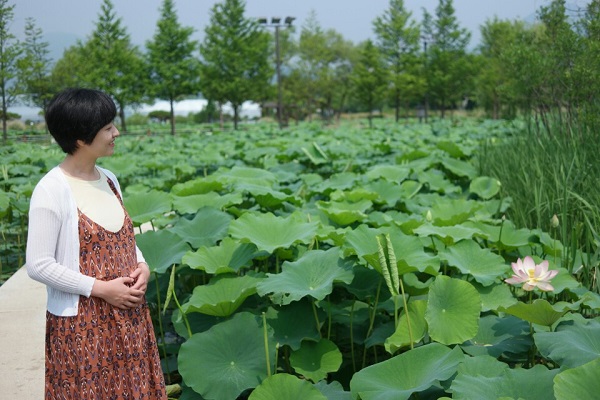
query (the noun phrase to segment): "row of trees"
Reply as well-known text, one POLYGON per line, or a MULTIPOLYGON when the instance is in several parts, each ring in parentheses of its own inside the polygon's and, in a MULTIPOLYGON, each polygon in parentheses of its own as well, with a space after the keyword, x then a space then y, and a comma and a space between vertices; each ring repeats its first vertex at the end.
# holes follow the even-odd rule
MULTIPOLYGON (((415 107, 422 107, 426 119, 428 109, 437 109, 443 117, 467 98, 475 99, 493 117, 514 117, 519 110, 544 120, 547 111, 559 109, 568 119, 584 110, 591 116, 599 82, 596 77, 599 66, 600 0, 592 0, 585 11, 568 13, 564 0, 552 0, 548 6, 540 8, 536 25, 519 21, 488 20, 481 28, 483 41, 474 51, 469 51, 470 33, 457 22, 452 0, 440 0, 433 15, 424 10, 421 24, 417 22, 402 0, 390 0, 388 9, 373 21, 374 39, 356 45, 334 30, 321 28, 313 11, 297 34, 295 27, 277 32, 284 118, 305 119, 319 112, 325 120, 335 118, 345 111, 372 111, 392 107, 397 121, 415 107)), ((27 21, 24 42, 18 42, 8 29, 14 6, 0 0, 0 90, 5 136, 7 108, 20 94, 42 109, 53 92, 68 86, 86 86, 99 88, 111 94, 118 105, 122 127, 126 131, 125 108, 162 99, 171 103, 171 131, 175 133, 173 103, 183 98, 201 95, 218 106, 230 102, 236 125, 241 104, 247 100, 269 105, 276 96, 274 38, 257 20, 246 16, 243 0, 224 0, 213 7, 202 44, 192 40, 194 29, 180 25, 172 0, 164 0, 153 38, 146 42, 144 51, 133 45, 110 0, 104 0, 93 33, 86 39, 67 49, 54 64, 49 58, 48 46, 32 18, 27 21)))

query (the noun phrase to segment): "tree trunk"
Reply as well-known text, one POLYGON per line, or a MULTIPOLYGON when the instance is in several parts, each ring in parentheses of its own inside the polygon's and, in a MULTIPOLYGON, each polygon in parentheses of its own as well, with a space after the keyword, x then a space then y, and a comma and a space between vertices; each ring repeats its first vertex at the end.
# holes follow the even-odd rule
POLYGON ((127 131, 125 116, 124 107, 122 104, 119 104, 119 116, 121 120, 121 125, 123 133, 126 133, 127 131))
POLYGON ((174 105, 174 101, 172 98, 169 100, 170 104, 170 117, 171 131, 171 135, 174 136, 175 136, 175 124, 174 105))
POLYGON ((233 116, 234 122, 234 130, 237 130, 238 128, 238 121, 239 109, 239 105, 232 105, 234 113, 234 118, 233 116))
POLYGON ((395 92, 394 100, 395 104, 395 122, 397 123, 399 122, 400 114, 400 94, 398 89, 396 89, 395 92))

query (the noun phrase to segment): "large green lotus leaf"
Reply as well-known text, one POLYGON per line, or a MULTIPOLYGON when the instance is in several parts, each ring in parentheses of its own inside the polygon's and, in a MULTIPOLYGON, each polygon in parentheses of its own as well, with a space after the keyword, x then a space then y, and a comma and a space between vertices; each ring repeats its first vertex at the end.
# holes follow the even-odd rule
POLYGON ((243 201, 241 193, 234 193, 222 195, 215 192, 208 192, 210 193, 184 196, 173 196, 173 209, 181 214, 194 214, 204 207, 211 207, 220 210, 233 205, 237 205, 243 203, 243 201))
POLYGON ((429 326, 429 334, 431 339, 447 345, 461 343, 471 339, 477 334, 479 317, 481 308, 481 302, 479 294, 471 284, 465 281, 448 277, 443 275, 438 275, 430 288, 428 303, 425 318, 429 326))
POLYGON ((427 304, 427 300, 414 300, 408 303, 408 316, 410 316, 410 333, 409 330, 407 313, 403 313, 399 320, 398 325, 395 331, 385 342, 385 348, 390 354, 394 354, 400 349, 409 346, 411 343, 411 338, 413 344, 418 343, 425 335, 427 331, 427 323, 425 319, 425 315, 427 304))
POLYGON ((7 213, 9 208, 10 202, 10 201, 9 197, 7 193, 3 191, 0 191, 0 218, 4 217, 7 213))
POLYGON ((367 217, 366 211, 372 206, 372 202, 368 200, 362 200, 356 203, 346 202, 333 202, 319 201, 316 203, 319 210, 323 211, 327 215, 330 220, 339 225, 344 226, 363 220, 367 217))
MULTIPOLYGON (((184 382, 207 399, 236 399, 244 390, 258 386, 267 376, 267 363, 263 328, 258 317, 246 312, 235 313, 232 319, 220 323, 205 332, 195 334, 180 346, 178 358, 178 368, 184 382)), ((268 334, 269 361, 272 370, 275 353, 275 345, 268 334)))
POLYGON ((600 392, 600 357, 578 367, 565 370, 554 377, 554 394, 557 400, 588 399, 597 399, 600 392))
POLYGON ((476 282, 472 282, 473 285, 480 294, 482 302, 482 312, 493 311, 497 311, 499 307, 509 307, 519 301, 517 299, 510 290, 509 286, 503 283, 493 284, 488 286, 484 286, 476 282))
POLYGON ((300 348, 290 354, 290 364, 297 373, 314 382, 317 382, 327 377, 328 373, 336 372, 342 364, 342 354, 334 342, 327 339, 321 339, 317 342, 311 341, 303 341, 300 348))
POLYGON ((439 198, 437 202, 431 207, 431 212, 434 225, 443 226, 449 226, 458 225, 464 222, 474 214, 481 206, 478 202, 472 200, 439 198))
POLYGON ((495 315, 487 315, 479 319, 479 328, 476 336, 470 340, 462 344, 461 348, 467 353, 474 356, 483 355, 489 355, 497 358, 508 353, 515 354, 519 354, 526 353, 531 348, 532 342, 529 330, 529 324, 522 320, 515 317, 510 316, 502 318, 495 315))
POLYGON ((411 199, 423 188, 423 183, 416 181, 410 180, 406 180, 401 183, 400 188, 400 193, 403 199, 411 199))
POLYGON ((506 274, 511 269, 506 264, 504 258, 492 252, 486 248, 481 248, 474 240, 464 240, 439 252, 440 258, 447 261, 449 265, 457 268, 464 274, 469 274, 473 276, 475 280, 484 286, 488 286, 496 282, 498 278, 506 274))
POLYGON ((277 181, 276 176, 272 173, 266 170, 257 168, 235 166, 230 170, 222 168, 214 173, 214 178, 217 178, 226 184, 249 184, 271 188, 274 186, 277 181))
POLYGON ((281 307, 273 308, 269 308, 266 314, 267 322, 274 330, 274 340, 281 345, 288 345, 293 350, 299 349, 302 342, 305 339, 317 341, 320 337, 319 331, 316 326, 314 312, 309 301, 303 299, 281 307))
POLYGON ((226 236, 229 225, 233 217, 227 213, 208 207, 199 210, 192 220, 180 218, 171 231, 180 236, 180 238, 191 244, 195 248, 199 248, 202 246, 212 246, 226 236))
POLYGON ((322 380, 315 384, 314 386, 325 396, 327 400, 351 400, 352 398, 351 393, 345 391, 342 385, 338 382, 334 381, 328 384, 326 381, 322 380))
POLYGON ((136 242, 151 270, 158 273, 164 273, 171 265, 180 263, 184 254, 190 250, 190 246, 177 235, 167 230, 161 230, 159 231, 149 231, 136 235, 136 242))
POLYGON ((383 283, 383 278, 380 272, 357 264, 357 265, 353 267, 353 271, 354 277, 352 281, 349 285, 343 284, 343 286, 359 300, 373 299, 376 295, 378 286, 383 283))
POLYGON ((395 165, 376 165, 368 170, 364 175, 372 181, 377 179, 382 178, 390 182, 395 182, 399 183, 406 179, 411 172, 410 168, 405 166, 395 165))
POLYGON ((369 190, 378 194, 378 198, 377 203, 384 203, 391 207, 395 206, 397 202, 403 198, 402 193, 399 189, 400 187, 397 183, 384 180, 376 180, 378 181, 373 181, 364 187, 369 190))
POLYGON ((311 146, 305 147, 300 148, 307 156, 313 164, 317 165, 325 163, 330 161, 327 155, 316 142, 313 142, 311 146))
POLYGON ((223 189, 223 184, 213 177, 213 176, 205 177, 195 179, 180 183, 175 184, 171 189, 171 193, 175 196, 186 196, 202 194, 206 194, 212 192, 217 192, 223 189))
POLYGON ((330 199, 335 202, 341 202, 345 201, 353 203, 358 202, 364 200, 368 200, 372 201, 377 199, 379 196, 376 191, 368 190, 364 187, 359 188, 355 188, 347 191, 336 190, 330 194, 330 199))
POLYGON ((532 304, 527 304, 520 302, 509 307, 500 307, 498 311, 510 314, 529 322, 549 327, 559 320, 568 310, 560 311, 556 311, 548 301, 541 299, 535 299, 532 304))
POLYGON ((354 187, 355 183, 359 177, 357 174, 349 172, 343 172, 331 175, 328 180, 326 180, 315 186, 315 190, 325 193, 329 192, 333 190, 345 190, 350 189, 354 187))
POLYGON ((355 399, 359 396, 361 400, 405 400, 410 398, 412 394, 423 391, 435 384, 451 377, 456 371, 458 364, 464 360, 464 356, 459 347, 450 348, 437 343, 431 343, 414 349, 363 369, 355 374, 350 382, 351 393, 355 399))
POLYGON ((186 303, 181 306, 184 313, 198 312, 209 315, 221 317, 229 316, 237 310, 248 297, 256 293, 256 285, 265 278, 258 276, 247 275, 241 276, 226 276, 222 275, 206 285, 200 285, 195 287, 191 296, 186 303))
POLYGON ((232 237, 240 240, 250 242, 255 244, 259 250, 263 250, 272 253, 277 249, 281 248, 285 249, 297 243, 307 244, 311 242, 317 233, 318 221, 308 222, 303 222, 298 215, 292 215, 287 218, 278 217, 270 213, 262 214, 255 214, 250 212, 246 212, 241 216, 230 224, 229 228, 229 232, 232 237))
POLYGON ((145 193, 132 194, 124 198, 124 204, 135 226, 138 226, 144 223, 152 220, 166 213, 171 211, 171 198, 168 193, 152 190, 152 191, 145 193))
POLYGON ((442 150, 446 152, 451 156, 457 159, 462 158, 469 154, 465 154, 465 148, 452 141, 442 140, 444 141, 439 141, 436 145, 437 148, 442 150))
MULTIPOLYGON (((422 241, 418 237, 406 235, 396 228, 389 230, 391 240, 397 260, 397 265, 400 275, 409 272, 425 272, 431 275, 437 275, 440 265, 440 261, 438 257, 429 253, 425 252, 422 241)), ((373 237, 371 240, 376 241, 373 237)))
POLYGON ((443 172, 436 169, 432 169, 425 171, 420 171, 416 173, 417 178, 424 186, 428 187, 430 191, 442 193, 446 194, 453 193, 458 193, 462 190, 457 186, 456 186, 446 179, 446 177, 443 172))
POLYGON ((552 387, 553 379, 559 370, 548 370, 545 366, 537 365, 530 369, 512 369, 492 358, 487 356, 479 356, 471 358, 465 358, 465 362, 458 369, 458 373, 451 385, 450 390, 453 394, 452 399, 473 399, 482 400, 517 399, 546 400, 554 398, 552 387))
POLYGON ((262 382, 250 395, 248 400, 327 400, 327 398, 315 387, 305 380, 301 380, 296 376, 284 373, 280 373, 269 377, 262 382))
POLYGON ((477 195, 482 199, 487 200, 495 196, 500 191, 501 183, 496 179, 488 177, 479 176, 471 181, 469 188, 469 191, 477 195))
POLYGON ((471 179, 477 176, 478 170, 474 167, 472 163, 458 159, 445 157, 443 160, 443 166, 454 174, 461 177, 465 177, 471 179))
POLYGON ((485 238, 490 241, 497 244, 500 248, 509 248, 509 249, 527 246, 534 240, 535 236, 531 230, 525 229, 517 229, 511 221, 506 220, 499 225, 493 225, 483 222, 478 222, 466 221, 463 225, 467 227, 471 227, 477 229, 482 232, 485 238))
POLYGON ((600 322, 597 320, 588 320, 585 324, 574 321, 561 322, 554 332, 542 332, 533 334, 536 345, 543 356, 551 359, 561 366, 561 369, 574 368, 600 357, 600 322))
MULTIPOLYGON (((395 329, 395 325, 394 321, 389 321, 378 324, 374 327, 371 334, 366 339, 363 344, 367 349, 377 346, 384 345, 386 341, 386 339, 393 335, 395 329)), ((393 305, 391 309, 393 311, 393 305)))
POLYGON ((463 225, 447 226, 437 226, 430 224, 424 224, 413 230, 415 234, 422 237, 435 236, 439 237, 445 245, 449 246, 462 240, 467 239, 471 239, 475 236, 480 236, 481 232, 476 229, 467 227, 463 225))
POLYGON ((378 251, 377 242, 375 238, 383 232, 381 230, 372 228, 365 224, 361 224, 355 229, 346 233, 344 247, 343 245, 345 255, 350 255, 354 254, 364 259, 368 256, 367 262, 371 261, 372 258, 376 259, 376 264, 374 266, 381 272, 377 255, 378 251))
POLYGON ((600 311, 600 295, 594 292, 587 290, 581 297, 582 303, 591 309, 595 311, 600 311))
POLYGON ((196 251, 189 251, 182 257, 182 262, 194 269, 201 269, 211 274, 236 273, 242 268, 250 266, 252 260, 257 254, 256 246, 250 243, 241 243, 226 236, 217 246, 209 247, 202 247, 196 251))
POLYGON ((306 296, 310 296, 315 299, 320 300, 332 292, 334 282, 341 282, 350 283, 353 278, 352 267, 351 263, 340 258, 340 249, 335 246, 326 251, 320 250, 309 250, 295 262, 284 262, 282 266, 282 272, 278 274, 267 274, 267 279, 261 282, 257 287, 258 295, 263 296, 273 292, 273 301, 285 305, 298 300, 306 296))
POLYGON ((275 208, 285 203, 297 205, 301 205, 302 201, 301 199, 293 195, 290 195, 280 191, 270 190, 271 191, 266 191, 262 194, 252 193, 256 201, 260 206, 268 209, 275 208))

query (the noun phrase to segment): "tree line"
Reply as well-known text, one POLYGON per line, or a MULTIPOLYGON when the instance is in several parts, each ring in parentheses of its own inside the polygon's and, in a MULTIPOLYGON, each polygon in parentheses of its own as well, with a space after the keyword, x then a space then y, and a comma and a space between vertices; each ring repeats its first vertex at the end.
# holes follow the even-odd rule
POLYGON ((600 65, 600 0, 591 0, 585 9, 570 10, 564 0, 553 0, 538 10, 535 23, 489 18, 481 27, 482 43, 469 50, 471 35, 457 20, 452 0, 440 0, 432 15, 424 9, 421 22, 417 22, 402 0, 389 0, 389 7, 373 21, 373 38, 356 45, 334 30, 322 28, 313 11, 302 26, 277 26, 276 35, 256 19, 245 16, 245 3, 241 0, 225 0, 214 4, 202 43, 192 40, 194 28, 180 25, 173 0, 163 0, 154 35, 142 49, 132 44, 126 28, 110 0, 103 0, 93 32, 85 39, 66 49, 60 59, 53 62, 41 30, 30 17, 26 22, 24 40, 19 42, 9 28, 15 6, 0 0, 0 96, 4 136, 6 140, 7 108, 23 97, 31 105, 43 108, 55 91, 68 86, 94 87, 109 92, 118 106, 122 130, 126 131, 125 108, 159 100, 170 102, 171 133, 175 134, 174 102, 185 98, 202 96, 216 109, 227 103, 231 105, 236 129, 241 105, 247 100, 278 109, 277 115, 284 121, 309 119, 317 115, 330 122, 345 112, 368 112, 370 117, 375 110, 393 109, 396 122, 417 110, 426 119, 433 109, 442 117, 458 107, 476 103, 491 118, 512 118, 524 114, 544 126, 552 113, 568 124, 581 118, 595 118, 599 81, 597 77, 600 65))

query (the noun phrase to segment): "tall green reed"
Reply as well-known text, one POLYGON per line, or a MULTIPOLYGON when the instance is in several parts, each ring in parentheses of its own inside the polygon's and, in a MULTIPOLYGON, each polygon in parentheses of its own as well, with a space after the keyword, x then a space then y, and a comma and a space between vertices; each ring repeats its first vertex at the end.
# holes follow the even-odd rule
POLYGON ((600 125, 589 121, 565 124, 557 117, 550 115, 548 124, 541 128, 533 123, 526 124, 512 136, 489 140, 484 143, 480 152, 479 166, 482 174, 498 178, 502 183, 503 196, 512 197, 512 206, 506 215, 518 226, 541 230, 557 236, 564 246, 560 259, 561 265, 577 276, 583 284, 591 290, 598 292, 597 280, 600 238, 597 233, 600 226, 600 162, 598 158, 600 151, 599 131, 600 125), (552 218, 555 214, 558 218, 559 227, 552 227, 552 218))

